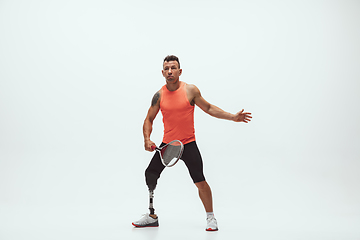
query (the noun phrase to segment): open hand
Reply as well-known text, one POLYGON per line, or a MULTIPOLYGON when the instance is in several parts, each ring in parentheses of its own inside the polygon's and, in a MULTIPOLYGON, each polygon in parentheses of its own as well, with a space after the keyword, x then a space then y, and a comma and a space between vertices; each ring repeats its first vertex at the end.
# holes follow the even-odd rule
POLYGON ((245 113, 243 108, 241 111, 235 114, 234 121, 237 122, 242 122, 249 123, 247 122, 251 121, 251 117, 252 119, 251 113, 247 112, 246 111, 245 113))

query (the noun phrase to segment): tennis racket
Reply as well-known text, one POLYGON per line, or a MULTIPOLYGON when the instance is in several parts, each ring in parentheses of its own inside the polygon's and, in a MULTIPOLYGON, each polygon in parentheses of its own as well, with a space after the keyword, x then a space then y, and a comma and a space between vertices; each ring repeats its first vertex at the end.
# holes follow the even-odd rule
POLYGON ((164 166, 167 167, 171 167, 175 165, 181 157, 184 147, 182 142, 178 140, 174 140, 165 145, 161 147, 152 146, 152 149, 158 151, 160 154, 161 161, 164 166))

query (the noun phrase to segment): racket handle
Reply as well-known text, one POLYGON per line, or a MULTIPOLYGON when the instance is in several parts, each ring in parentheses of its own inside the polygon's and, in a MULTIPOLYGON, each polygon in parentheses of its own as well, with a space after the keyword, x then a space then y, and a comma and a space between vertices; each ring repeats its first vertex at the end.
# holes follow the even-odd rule
POLYGON ((151 147, 152 150, 155 150, 156 148, 155 144, 154 146, 153 144, 151 147))

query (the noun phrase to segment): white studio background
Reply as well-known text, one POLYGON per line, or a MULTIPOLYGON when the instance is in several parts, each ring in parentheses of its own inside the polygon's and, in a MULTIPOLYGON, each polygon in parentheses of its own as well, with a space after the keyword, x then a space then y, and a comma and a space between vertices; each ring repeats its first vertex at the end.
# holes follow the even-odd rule
MULTIPOLYGON (((360 125, 360 1, 354 1, 143 1, 87 1, 83 0, 43 1, 0 0, 0 239, 166 239, 170 237, 182 239, 188 235, 178 232, 179 228, 190 228, 195 239, 230 239, 234 234, 249 239, 360 239, 360 125), (157 230, 136 231, 130 224, 148 209, 147 191, 144 180, 144 171, 152 155, 143 150, 142 125, 153 95, 165 82, 161 74, 162 61, 167 54, 176 54, 180 59, 183 74, 180 80, 197 85, 205 99, 227 111, 235 113, 243 108, 253 113, 253 121, 248 124, 230 122, 212 118, 197 108, 195 119, 197 140, 204 160, 206 177, 213 190, 215 211, 221 231, 210 236, 204 231, 205 215, 195 188, 182 163, 163 172, 155 196, 155 207, 161 217, 161 227, 157 230)), ((153 140, 160 143, 162 136, 162 121, 160 112, 154 124, 153 140)))

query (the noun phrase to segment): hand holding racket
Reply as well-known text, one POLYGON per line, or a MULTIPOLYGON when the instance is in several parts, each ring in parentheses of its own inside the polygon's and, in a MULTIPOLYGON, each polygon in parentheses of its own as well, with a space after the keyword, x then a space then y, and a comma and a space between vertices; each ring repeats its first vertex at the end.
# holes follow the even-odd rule
POLYGON ((161 147, 152 146, 152 149, 157 151, 159 152, 162 164, 166 167, 171 167, 175 165, 181 157, 183 150, 184 147, 181 141, 177 140, 174 140, 165 145, 161 147))

